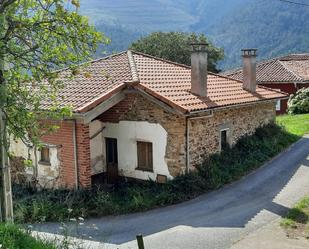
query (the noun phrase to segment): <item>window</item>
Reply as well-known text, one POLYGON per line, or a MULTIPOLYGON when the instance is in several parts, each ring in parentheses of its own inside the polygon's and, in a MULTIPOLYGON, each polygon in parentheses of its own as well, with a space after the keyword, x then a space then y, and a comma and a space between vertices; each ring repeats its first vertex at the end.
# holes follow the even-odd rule
POLYGON ((276 105, 276 111, 280 111, 281 109, 281 100, 277 100, 276 105))
POLYGON ((229 146, 229 129, 224 129, 226 130, 221 130, 220 133, 220 151, 222 151, 228 148, 229 146))
POLYGON ((40 163, 46 164, 50 164, 50 160, 49 151, 50 153, 49 147, 43 146, 45 147, 42 147, 40 152, 41 156, 40 159, 40 163))
POLYGON ((137 169, 143 170, 146 171, 153 171, 153 150, 152 143, 148 142, 145 142, 137 141, 137 154, 138 164, 137 169))

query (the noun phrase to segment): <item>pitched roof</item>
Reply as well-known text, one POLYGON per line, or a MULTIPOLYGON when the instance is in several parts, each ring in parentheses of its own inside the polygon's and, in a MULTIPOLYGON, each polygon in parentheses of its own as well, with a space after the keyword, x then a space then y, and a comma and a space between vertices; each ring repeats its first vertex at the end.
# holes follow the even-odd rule
MULTIPOLYGON (((298 82, 300 83, 309 81, 309 53, 305 54, 292 54, 264 61, 257 63, 257 83, 285 83, 298 82)), ((243 76, 243 73, 241 68, 237 69, 224 72, 222 75, 231 77, 237 80, 242 80, 243 76)))
POLYGON ((229 78, 215 74, 209 72, 208 81, 208 96, 204 98, 195 95, 190 92, 191 84, 191 68, 187 66, 164 60, 140 53, 131 51, 127 51, 114 55, 90 62, 87 66, 81 68, 78 74, 73 77, 67 77, 70 73, 68 69, 61 71, 58 77, 64 82, 64 87, 59 93, 59 100, 62 105, 72 105, 74 112, 85 112, 107 99, 112 95, 127 87, 127 84, 136 82, 132 86, 149 94, 163 102, 184 113, 219 107, 241 104, 286 97, 287 95, 279 91, 265 88, 266 87, 257 87, 257 93, 250 93, 242 88, 242 82, 229 78))

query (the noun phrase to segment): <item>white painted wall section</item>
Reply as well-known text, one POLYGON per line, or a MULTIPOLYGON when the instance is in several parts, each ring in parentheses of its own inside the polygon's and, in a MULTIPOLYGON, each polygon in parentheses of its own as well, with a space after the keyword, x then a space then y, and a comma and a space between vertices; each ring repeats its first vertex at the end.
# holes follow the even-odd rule
POLYGON ((161 125, 142 121, 121 121, 118 123, 104 123, 105 128, 103 131, 103 137, 117 138, 118 152, 118 163, 119 175, 145 180, 151 179, 156 181, 157 174, 166 175, 170 180, 172 177, 169 172, 165 159, 167 140, 167 132, 161 125), (136 170, 137 166, 137 141, 151 142, 153 145, 153 172, 149 172, 138 170, 136 170))

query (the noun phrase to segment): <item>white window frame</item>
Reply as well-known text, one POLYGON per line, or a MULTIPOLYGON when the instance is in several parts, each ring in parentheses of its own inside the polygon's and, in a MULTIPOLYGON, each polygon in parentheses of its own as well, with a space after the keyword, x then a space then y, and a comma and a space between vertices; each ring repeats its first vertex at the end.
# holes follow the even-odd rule
MULTIPOLYGON (((276 111, 281 111, 281 101, 279 98, 276 102, 276 107, 275 105, 276 111)), ((283 91, 280 89, 276 89, 274 90, 283 91)))
POLYGON ((281 111, 281 100, 280 99, 276 101, 276 111, 281 111))

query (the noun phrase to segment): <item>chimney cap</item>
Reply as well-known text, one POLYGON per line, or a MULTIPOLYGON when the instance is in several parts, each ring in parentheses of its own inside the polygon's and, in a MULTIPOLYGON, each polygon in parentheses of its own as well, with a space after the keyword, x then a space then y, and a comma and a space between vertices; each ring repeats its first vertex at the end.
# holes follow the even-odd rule
POLYGON ((192 42, 188 44, 191 46, 191 51, 194 52, 206 52, 207 46, 210 45, 206 42, 192 42))
POLYGON ((256 57, 257 55, 257 50, 259 49, 253 48, 251 49, 244 49, 240 50, 242 51, 242 56, 245 57, 253 57, 251 56, 256 57))

